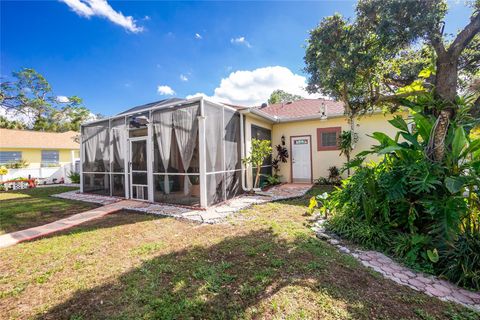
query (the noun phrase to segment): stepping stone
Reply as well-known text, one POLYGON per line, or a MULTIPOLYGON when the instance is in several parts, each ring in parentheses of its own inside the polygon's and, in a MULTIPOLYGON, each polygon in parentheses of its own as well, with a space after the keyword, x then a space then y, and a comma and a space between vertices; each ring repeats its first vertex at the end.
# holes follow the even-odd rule
POLYGON ((393 276, 402 281, 406 281, 405 282, 410 279, 409 278, 407 275, 406 275, 402 273, 397 273, 399 272, 395 273, 394 272, 393 276))
POLYGON ((437 288, 430 285, 428 285, 425 287, 426 293, 428 293, 432 295, 432 296, 439 297, 444 297, 448 294, 446 292, 438 289, 437 288))
POLYGON ((337 245, 341 242, 335 239, 329 239, 328 242, 329 243, 333 245, 337 245))
POLYGON ((465 295, 458 291, 453 291, 451 295, 456 300, 461 303, 467 304, 469 305, 474 303, 472 299, 469 297, 465 295))
POLYGON ((346 254, 350 253, 350 250, 348 248, 341 246, 339 246, 339 251, 343 252, 344 253, 348 253, 346 254))
POLYGON ((384 266, 386 265, 382 266, 382 270, 386 273, 389 274, 391 274, 396 273, 394 272, 396 271, 389 266, 384 266))
POLYGON ((415 278, 418 282, 419 281, 425 284, 430 284, 434 281, 430 278, 424 277, 423 275, 419 275, 415 278))
POLYGON ((412 278, 408 280, 408 283, 416 288, 416 289, 421 290, 425 288, 425 283, 424 283, 420 281, 415 278, 412 278))
POLYGON ((330 236, 326 234, 321 232, 317 232, 316 234, 317 238, 318 238, 322 240, 328 240, 332 238, 330 236))
POLYGON ((437 290, 442 292, 446 295, 450 293, 451 293, 451 289, 441 284, 435 283, 431 286, 437 290))

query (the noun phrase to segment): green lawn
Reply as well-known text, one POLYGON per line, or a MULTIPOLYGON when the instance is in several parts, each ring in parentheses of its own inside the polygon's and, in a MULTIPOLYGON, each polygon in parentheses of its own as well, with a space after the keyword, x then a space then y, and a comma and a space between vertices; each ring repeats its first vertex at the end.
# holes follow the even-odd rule
POLYGON ((65 217, 73 214, 88 210, 97 206, 96 205, 75 201, 69 201, 51 197, 52 194, 56 194, 77 189, 72 187, 47 187, 45 188, 38 188, 15 191, 0 192, 0 234, 12 232, 48 223, 65 217))
POLYGON ((316 239, 304 214, 307 196, 302 199, 257 205, 234 216, 226 223, 214 225, 200 225, 172 219, 124 212, 116 213, 62 233, 0 250, 0 319, 281 319, 477 319, 478 315, 452 304, 446 303, 397 285, 362 266, 350 256, 339 253, 335 248, 316 239))

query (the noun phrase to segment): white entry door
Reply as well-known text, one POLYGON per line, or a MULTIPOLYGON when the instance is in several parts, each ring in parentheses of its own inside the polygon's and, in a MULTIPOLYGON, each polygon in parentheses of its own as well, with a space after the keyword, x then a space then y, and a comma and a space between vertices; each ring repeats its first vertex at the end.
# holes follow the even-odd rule
POLYGON ((311 164, 311 136, 303 136, 299 137, 291 137, 292 161, 292 182, 302 182, 311 183, 311 171, 312 173, 311 164))

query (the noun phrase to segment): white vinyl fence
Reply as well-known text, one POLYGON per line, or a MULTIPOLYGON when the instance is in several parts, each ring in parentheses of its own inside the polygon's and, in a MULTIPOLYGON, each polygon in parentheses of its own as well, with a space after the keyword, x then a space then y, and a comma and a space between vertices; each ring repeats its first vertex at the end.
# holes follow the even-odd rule
POLYGON ((58 179, 56 180, 57 184, 63 177, 65 183, 72 183, 68 177, 71 172, 79 172, 78 164, 72 166, 72 164, 67 164, 59 167, 52 167, 30 168, 12 169, 8 169, 7 175, 0 176, 0 182, 6 181, 22 177, 23 178, 35 178, 40 180, 38 184, 49 184, 54 183, 54 179, 58 179))

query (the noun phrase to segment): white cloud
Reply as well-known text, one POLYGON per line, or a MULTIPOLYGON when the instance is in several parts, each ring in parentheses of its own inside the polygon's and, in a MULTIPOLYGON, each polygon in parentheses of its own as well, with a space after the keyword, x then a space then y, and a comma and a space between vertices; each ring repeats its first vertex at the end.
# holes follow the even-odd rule
POLYGON ((83 17, 89 18, 93 16, 97 16, 105 18, 116 24, 121 26, 127 30, 134 33, 142 32, 144 30, 142 26, 137 26, 135 21, 132 16, 125 16, 120 12, 115 11, 106 0, 60 0, 70 7, 74 12, 83 17))
POLYGON ((175 91, 170 87, 166 85, 161 85, 157 87, 157 93, 159 93, 161 95, 174 95, 175 93, 175 91))
POLYGON ((18 112, 13 109, 10 109, 4 106, 0 105, 0 116, 4 116, 7 120, 12 121, 18 121, 28 126, 29 127, 33 125, 32 118, 33 112, 27 108, 27 109, 23 110, 24 112, 22 113, 18 112))
POLYGON ((205 98, 216 99, 213 97, 211 97, 205 94, 206 93, 197 92, 197 93, 189 95, 186 96, 186 99, 194 98, 195 97, 199 97, 201 96, 205 98))
POLYGON ((244 36, 242 36, 237 38, 233 38, 229 41, 233 44, 244 45, 249 48, 251 48, 252 47, 250 43, 248 42, 244 36))
MULTIPOLYGON (((288 68, 280 66, 269 66, 252 70, 232 72, 227 78, 222 79, 219 86, 214 90, 214 94, 210 98, 220 101, 249 107, 254 106, 258 106, 267 101, 273 91, 279 89, 308 98, 318 98, 322 95, 310 95, 305 91, 306 81, 305 77, 294 73, 288 68)), ((202 96, 208 97, 209 96, 201 92, 187 97, 202 96)))
POLYGON ((56 99, 57 102, 62 103, 66 103, 70 102, 69 98, 65 96, 57 96, 56 99))
POLYGON ((151 17, 147 15, 145 16, 144 16, 143 20, 146 21, 150 21, 151 19, 151 17))
POLYGON ((200 40, 204 38, 198 33, 195 33, 195 39, 196 39, 200 40))
POLYGON ((183 74, 180 74, 180 80, 186 82, 189 80, 187 76, 183 74))

